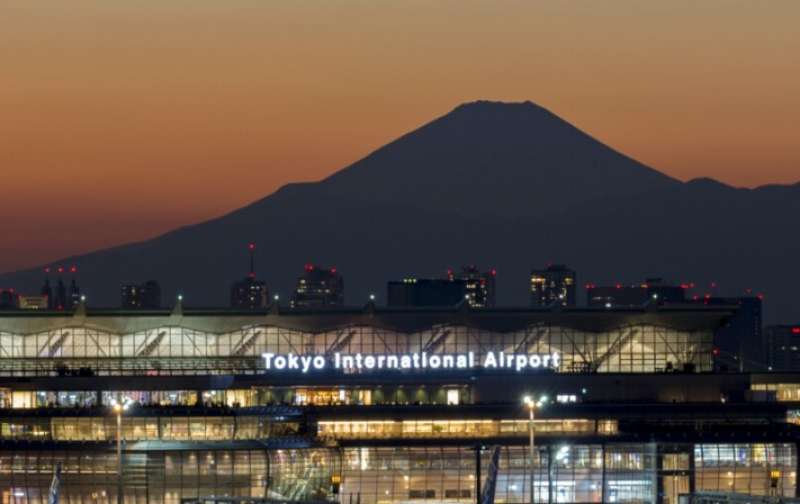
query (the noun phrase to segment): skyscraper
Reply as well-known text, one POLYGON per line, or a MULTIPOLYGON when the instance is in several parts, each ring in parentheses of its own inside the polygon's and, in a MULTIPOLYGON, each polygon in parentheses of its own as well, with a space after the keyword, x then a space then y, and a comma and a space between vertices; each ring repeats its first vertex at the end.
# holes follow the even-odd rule
POLYGON ((561 264, 549 265, 545 270, 532 270, 530 280, 531 304, 534 307, 546 307, 554 304, 558 304, 562 306, 576 306, 576 272, 565 265, 561 264))
POLYGON ((241 280, 233 284, 231 288, 231 300, 230 304, 232 308, 245 309, 252 309, 265 308, 268 304, 268 289, 265 282, 257 280, 254 268, 254 255, 256 247, 255 243, 249 243, 248 247, 250 262, 250 267, 248 275, 241 280))
POLYGON ((330 306, 340 306, 344 304, 344 298, 343 293, 344 285, 342 276, 337 272, 336 268, 322 268, 308 263, 304 270, 304 274, 298 278, 297 285, 293 296, 290 301, 290 307, 295 308, 316 308, 330 306))

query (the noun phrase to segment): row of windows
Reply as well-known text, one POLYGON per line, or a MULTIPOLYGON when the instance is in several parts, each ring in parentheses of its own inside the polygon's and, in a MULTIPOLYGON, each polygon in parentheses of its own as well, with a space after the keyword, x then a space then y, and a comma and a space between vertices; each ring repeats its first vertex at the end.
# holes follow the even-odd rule
POLYGON ((771 383, 767 384, 753 384, 750 390, 762 392, 771 392, 775 394, 775 400, 782 402, 800 402, 800 383, 771 383))
MULTIPOLYGON (((176 441, 217 441, 241 439, 259 439, 271 437, 296 435, 299 431, 299 424, 290 422, 273 423, 264 418, 243 416, 215 417, 126 417, 121 421, 121 438, 127 441, 161 440, 176 441)), ((528 436, 529 424, 527 420, 418 420, 409 421, 379 420, 375 421, 323 421, 318 423, 318 435, 323 438, 342 439, 420 438, 528 436)), ((117 427, 115 417, 55 417, 43 418, 0 419, 0 439, 74 441, 110 441, 116 439, 117 427)), ((593 435, 597 434, 608 435, 617 433, 617 422, 612 420, 567 419, 563 420, 535 420, 536 435, 593 435)))
MULTIPOLYGON (((287 436, 296 435, 299 431, 299 424, 291 422, 273 423, 264 418, 239 416, 221 417, 129 417, 122 417, 121 428, 122 439, 128 441, 162 440, 169 441, 220 441, 240 439, 260 439, 278 436, 287 436)), ((117 426, 115 417, 69 417, 0 419, 0 439, 74 441, 109 441, 116 440, 117 426)))
MULTIPOLYGON (((480 437, 515 436, 527 436, 529 432, 529 421, 525 420, 426 420, 398 421, 386 420, 384 421, 322 421, 318 423, 318 433, 323 438, 346 439, 415 438, 480 437)), ((617 433, 617 422, 613 420, 602 420, 568 419, 566 420, 538 420, 534 422, 536 435, 560 434, 583 435, 603 434, 608 435, 617 433)))
POLYGON ((164 391, 15 391, 0 388, 0 408, 13 409, 52 408, 88 408, 111 404, 115 400, 122 398, 142 406, 194 406, 199 403, 208 406, 248 407, 278 405, 294 405, 298 406, 315 405, 324 406, 347 405, 397 405, 420 404, 453 405, 472 403, 470 387, 461 386, 421 386, 392 386, 371 388, 285 387, 261 387, 246 389, 213 390, 200 392, 184 390, 164 391))

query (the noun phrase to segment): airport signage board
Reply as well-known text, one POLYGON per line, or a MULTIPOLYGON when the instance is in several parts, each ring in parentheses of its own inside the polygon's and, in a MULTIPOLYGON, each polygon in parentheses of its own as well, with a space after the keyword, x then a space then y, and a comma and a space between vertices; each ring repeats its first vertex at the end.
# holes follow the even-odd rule
POLYGON ((265 368, 268 372, 284 372, 295 371, 305 373, 319 372, 332 369, 346 373, 353 372, 386 370, 417 371, 464 370, 473 369, 504 369, 519 372, 544 369, 558 369, 561 363, 560 354, 556 352, 545 354, 520 354, 488 351, 480 358, 473 352, 450 354, 430 354, 424 352, 401 354, 389 354, 335 353, 331 355, 309 355, 266 353, 262 355, 265 368))

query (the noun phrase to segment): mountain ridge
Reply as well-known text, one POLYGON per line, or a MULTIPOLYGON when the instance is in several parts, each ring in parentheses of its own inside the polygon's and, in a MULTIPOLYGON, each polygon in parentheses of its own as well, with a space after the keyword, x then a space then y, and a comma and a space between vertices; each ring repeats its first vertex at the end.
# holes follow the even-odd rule
MULTIPOLYGON (((538 105, 481 102, 464 105, 416 129, 320 181, 288 184, 249 204, 207 221, 179 227, 153 238, 78 255, 52 262, 79 266, 81 284, 93 304, 117 305, 120 283, 154 278, 161 281, 166 300, 181 292, 190 305, 226 305, 229 285, 246 274, 246 242, 257 242, 257 271, 285 299, 306 261, 336 266, 346 277, 346 302, 359 305, 372 292, 382 301, 386 281, 409 275, 440 275, 445 268, 471 263, 499 269, 498 302, 509 305, 525 305, 529 270, 550 261, 565 262, 576 268, 582 281, 634 281, 647 276, 663 276, 674 280, 715 281, 734 293, 749 288, 767 292, 769 320, 793 321, 800 316, 792 301, 792 277, 800 277, 792 258, 800 252, 800 240, 780 225, 783 219, 800 216, 800 184, 737 188, 705 177, 681 182, 613 150, 538 105), (593 158, 613 176, 597 178, 593 158), (588 177, 588 181, 572 182, 570 177, 588 177), (511 175, 494 180, 503 170, 511 175)), ((40 267, 0 275, 1 282, 27 292, 37 292, 43 278, 40 267)))

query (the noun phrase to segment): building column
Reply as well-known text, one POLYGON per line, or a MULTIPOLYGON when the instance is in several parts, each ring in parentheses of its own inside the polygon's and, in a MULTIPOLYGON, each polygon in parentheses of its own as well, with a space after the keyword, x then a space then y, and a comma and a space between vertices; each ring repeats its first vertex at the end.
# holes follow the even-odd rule
POLYGON ((552 504, 554 500, 553 461, 553 445, 548 443, 547 450, 547 470, 548 492, 548 504, 552 504))
POLYGON ((601 472, 601 504, 605 504, 606 500, 606 443, 602 443, 601 448, 602 457, 601 472))
POLYGON ((475 500, 476 504, 481 504, 481 457, 482 449, 481 445, 477 445, 474 447, 475 453, 475 500))
POLYGON ((689 450, 689 465, 688 463, 689 471, 689 493, 694 494, 696 490, 695 479, 696 475, 695 460, 695 445, 691 444, 689 450))
POLYGON ((800 446, 796 442, 794 446, 795 448, 795 493, 794 497, 800 496, 800 446))
POLYGON ((656 475, 656 502, 660 503, 663 502, 664 494, 664 476, 662 475, 663 469, 663 454, 660 445, 656 445, 656 463, 655 467, 656 475))

